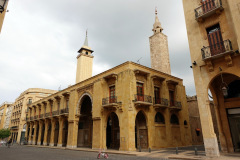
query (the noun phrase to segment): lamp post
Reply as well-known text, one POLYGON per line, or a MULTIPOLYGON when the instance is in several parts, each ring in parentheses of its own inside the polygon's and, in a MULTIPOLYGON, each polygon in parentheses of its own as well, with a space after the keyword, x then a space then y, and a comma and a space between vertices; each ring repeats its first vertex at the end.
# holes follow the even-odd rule
POLYGON ((6 3, 7 3, 7 0, 0 0, 0 13, 2 13, 4 11, 6 3))

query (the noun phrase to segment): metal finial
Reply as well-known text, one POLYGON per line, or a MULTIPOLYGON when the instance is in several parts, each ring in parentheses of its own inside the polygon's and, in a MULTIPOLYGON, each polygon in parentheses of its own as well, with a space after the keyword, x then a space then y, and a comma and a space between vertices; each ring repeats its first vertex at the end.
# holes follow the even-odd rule
POLYGON ((157 7, 155 7, 155 13, 157 16, 157 7))
POLYGON ((88 34, 88 28, 86 31, 86 38, 88 34))

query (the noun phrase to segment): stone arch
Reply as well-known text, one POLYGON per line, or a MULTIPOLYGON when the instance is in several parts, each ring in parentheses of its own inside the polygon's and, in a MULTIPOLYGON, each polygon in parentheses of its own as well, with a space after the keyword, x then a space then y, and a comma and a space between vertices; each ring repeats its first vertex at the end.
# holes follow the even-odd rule
POLYGON ((165 124, 165 119, 164 115, 160 112, 157 112, 155 116, 155 123, 165 124))
POLYGON ((85 97, 88 96, 90 99, 92 104, 93 104, 93 100, 92 95, 91 93, 86 91, 86 92, 83 93, 80 97, 77 104, 76 109, 76 113, 80 113, 81 107, 81 105, 85 97))
POLYGON ((147 121, 147 117, 145 113, 143 113, 145 112, 141 110, 137 113, 135 121, 135 147, 138 148, 142 148, 144 149, 148 148, 148 132, 147 121))

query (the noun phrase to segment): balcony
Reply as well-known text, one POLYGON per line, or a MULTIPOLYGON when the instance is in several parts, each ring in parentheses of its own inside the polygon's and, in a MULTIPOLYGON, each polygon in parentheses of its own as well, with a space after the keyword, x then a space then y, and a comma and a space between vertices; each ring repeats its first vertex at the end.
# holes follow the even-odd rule
POLYGON ((52 116, 52 113, 50 112, 46 113, 45 114, 45 118, 48 118, 52 116))
POLYGON ((39 115, 39 119, 43 119, 43 116, 45 115, 41 114, 39 115))
POLYGON ((206 47, 203 47, 201 50, 202 54, 202 58, 205 62, 205 60, 209 60, 213 59, 227 55, 231 53, 233 53, 232 45, 230 40, 226 40, 224 41, 223 41, 214 45, 206 47))
POLYGON ((37 120, 38 118, 38 116, 34 116, 34 120, 37 120))
POLYGON ((170 100, 170 104, 169 108, 172 109, 181 110, 182 109, 182 105, 181 102, 177 101, 170 100))
POLYGON ((117 97, 118 96, 110 96, 112 97, 107 97, 102 99, 102 106, 105 108, 109 108, 118 106, 117 97))
POLYGON ((153 104, 154 108, 163 108, 163 109, 168 107, 168 100, 163 98, 158 98, 154 97, 153 100, 153 104))
POLYGON ((60 110, 60 115, 68 115, 69 113, 69 108, 65 108, 60 110))
POLYGON ((208 1, 202 2, 202 5, 199 7, 195 9, 195 16, 196 20, 200 22, 204 20, 203 19, 208 17, 216 13, 220 13, 223 9, 222 5, 222 1, 220 0, 210 0, 208 1))
POLYGON ((137 94, 135 95, 134 96, 134 100, 133 101, 136 106, 148 106, 152 105, 152 97, 148 95, 137 94))
POLYGON ((57 111, 53 111, 52 114, 53 117, 56 116, 60 115, 59 114, 59 110, 55 110, 57 111))
POLYGON ((30 121, 34 120, 34 117, 30 117, 30 121))
POLYGON ((26 117, 26 121, 29 121, 30 119, 26 117))
POLYGON ((11 129, 18 129, 18 126, 12 126, 11 129))

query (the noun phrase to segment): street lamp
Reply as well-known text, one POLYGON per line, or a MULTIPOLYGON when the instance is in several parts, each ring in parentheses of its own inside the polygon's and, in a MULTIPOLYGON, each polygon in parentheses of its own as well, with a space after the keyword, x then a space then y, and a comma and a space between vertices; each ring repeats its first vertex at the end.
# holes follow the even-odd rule
POLYGON ((225 98, 228 97, 228 86, 223 80, 223 76, 221 71, 223 70, 219 67, 221 74, 221 80, 222 82, 220 86, 220 90, 221 90, 223 95, 225 98))
POLYGON ((6 3, 7 3, 7 0, 0 0, 0 13, 2 13, 4 11, 6 3))

